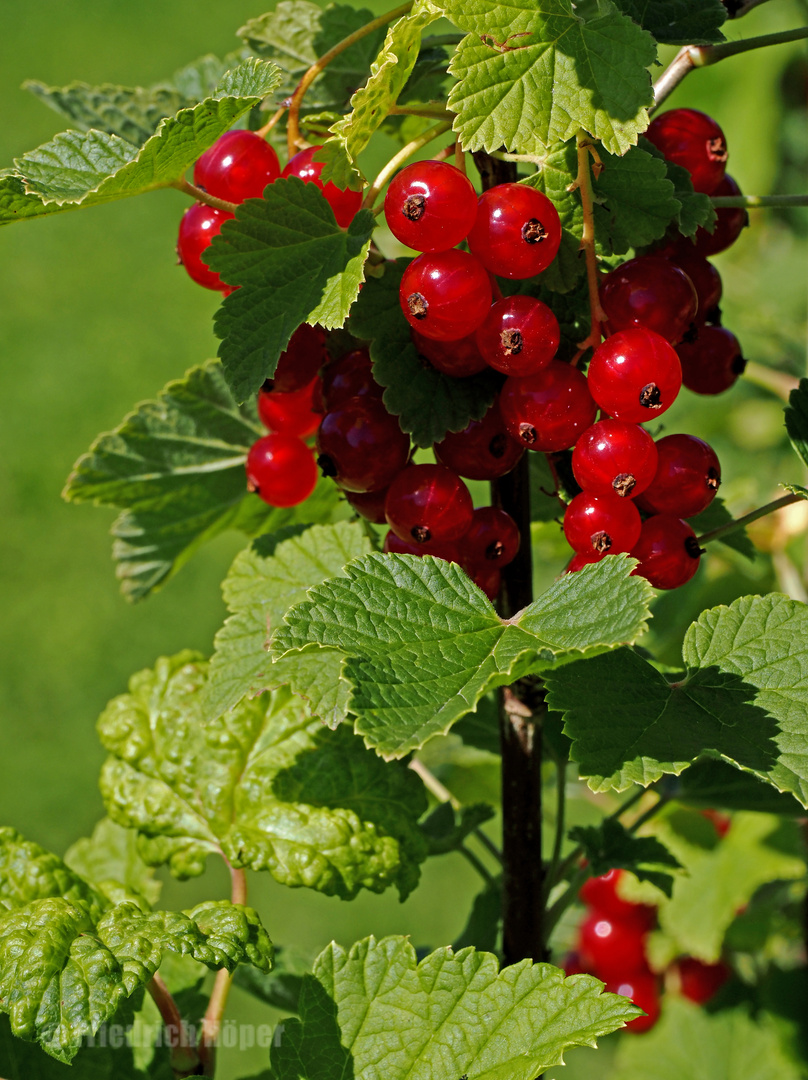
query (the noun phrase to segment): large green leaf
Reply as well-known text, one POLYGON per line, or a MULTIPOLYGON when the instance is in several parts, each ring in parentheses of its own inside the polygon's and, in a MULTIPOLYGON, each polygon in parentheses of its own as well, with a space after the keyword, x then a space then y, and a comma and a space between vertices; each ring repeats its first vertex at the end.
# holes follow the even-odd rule
POLYGON ((258 420, 254 403, 238 407, 225 381, 220 363, 213 361, 190 370, 182 379, 169 383, 155 401, 144 402, 113 431, 101 435, 74 468, 63 494, 68 501, 112 506, 122 511, 112 528, 115 558, 124 596, 137 601, 171 577, 203 543, 230 527, 252 535, 296 522, 329 521, 338 508, 338 492, 331 482, 321 482, 311 497, 297 507, 281 510, 270 507, 247 491, 244 465, 250 446, 266 432, 258 420))
POLYGON ((111 902, 116 903, 126 899, 132 899, 144 909, 157 903, 161 889, 161 883, 155 878, 153 870, 144 863, 137 850, 137 834, 132 830, 123 828, 108 818, 103 818, 96 826, 91 837, 78 840, 67 851, 64 858, 65 864, 83 879, 91 884, 111 902))
POLYGON ((785 422, 788 435, 794 449, 804 462, 808 465, 808 379, 802 379, 797 389, 790 392, 789 403, 785 410, 785 422))
POLYGON ((348 952, 333 943, 316 960, 313 975, 305 977, 300 997, 300 1019, 284 1021, 283 1036, 271 1050, 271 1074, 274 1080, 371 1080, 418 1080, 429 1077, 452 1080, 467 1076, 487 1080, 532 1080, 545 1069, 562 1062, 564 1050, 575 1045, 596 1046, 596 1038, 620 1027, 638 1013, 627 999, 602 992, 601 982, 582 974, 565 980, 563 972, 547 964, 533 964, 525 960, 499 971, 496 956, 468 948, 455 953, 446 947, 430 954, 418 963, 413 945, 403 937, 369 938, 355 944, 348 952))
POLYGON ((772 786, 750 774, 742 772, 718 759, 705 758, 699 760, 681 774, 676 791, 676 799, 689 805, 730 810, 745 810, 772 813, 789 816, 802 816, 803 808, 790 794, 777 792, 772 786))
POLYGON ((430 557, 389 556, 373 553, 348 564, 345 577, 335 578, 309 590, 309 599, 287 611, 284 627, 271 639, 274 658, 306 646, 339 649, 346 655, 345 676, 354 687, 349 707, 357 716, 356 730, 385 757, 400 757, 424 744, 432 735, 446 733, 455 721, 472 710, 486 691, 589 649, 606 648, 634 639, 645 626, 650 592, 644 579, 629 576, 633 562, 613 556, 561 580, 512 620, 501 621, 490 602, 458 566, 430 557))
POLYGON ((214 95, 161 121, 153 135, 141 146, 104 131, 65 131, 46 144, 16 160, 13 175, 0 178, 0 225, 23 218, 103 203, 170 185, 182 178, 193 162, 246 112, 261 101, 279 83, 280 73, 272 63, 250 59, 224 75, 214 95))
POLYGON ((617 7, 651 33, 659 43, 679 45, 707 45, 725 40, 720 28, 727 18, 727 9, 720 0, 614 0, 617 7))
MULTIPOLYGON (((83 1046, 69 1065, 45 1055, 38 1045, 19 1038, 13 1034, 7 1016, 0 1014, 0 1062, 2 1066, 4 1080, 149 1080, 144 1073, 135 1067, 133 1051, 126 1043, 120 1048, 96 1045, 83 1046)), ((120 1023, 120 1014, 115 1017, 115 1024, 120 1023)))
POLYGON ((238 400, 243 401, 274 373, 279 356, 301 322, 318 323, 328 329, 342 326, 363 280, 363 267, 375 221, 370 211, 359 211, 346 231, 338 226, 328 203, 317 186, 292 177, 275 181, 265 190, 264 198, 245 201, 211 244, 206 261, 231 284, 240 287, 226 299, 215 317, 215 331, 223 340, 219 351, 227 380, 238 400))
POLYGON ((101 772, 101 792, 111 818, 141 833, 141 854, 151 865, 167 862, 178 877, 201 874, 208 853, 222 852, 233 865, 268 871, 279 881, 350 899, 363 887, 379 892, 394 883, 404 896, 415 886, 427 847, 416 822, 427 806, 419 779, 403 765, 386 765, 345 725, 333 732, 308 716, 301 703, 286 689, 245 701, 211 724, 203 725, 202 713, 207 664, 185 652, 131 678, 130 692, 113 700, 99 719, 99 735, 110 755, 101 772))
POLYGON ((454 126, 466 149, 492 152, 504 146, 509 151, 534 155, 556 140, 567 141, 582 128, 597 139, 612 153, 624 153, 648 124, 647 108, 653 101, 648 67, 657 59, 654 39, 611 5, 604 5, 604 13, 586 23, 573 12, 570 0, 543 0, 540 6, 529 0, 504 5, 498 0, 448 0, 443 4, 446 15, 468 34, 458 48, 448 70, 459 79, 449 95, 449 107, 458 114, 454 126))
POLYGON ((331 526, 315 526, 285 540, 283 533, 264 538, 237 556, 223 584, 223 596, 231 614, 216 636, 205 695, 205 719, 215 719, 245 696, 287 682, 295 692, 306 698, 311 712, 334 727, 346 714, 349 686, 341 677, 342 657, 340 652, 293 655, 273 666, 266 647, 269 634, 278 627, 287 609, 304 599, 308 588, 340 573, 347 562, 371 549, 365 530, 359 524, 341 523, 331 526))

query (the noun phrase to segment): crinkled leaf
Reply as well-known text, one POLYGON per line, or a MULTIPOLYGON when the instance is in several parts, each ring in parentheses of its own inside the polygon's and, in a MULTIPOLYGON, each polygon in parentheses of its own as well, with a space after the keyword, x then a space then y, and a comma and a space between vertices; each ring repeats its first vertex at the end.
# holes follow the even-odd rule
POLYGON ((578 826, 569 831, 570 839, 583 846, 589 870, 593 876, 600 876, 615 868, 630 870, 640 880, 650 881, 670 897, 674 880, 672 874, 661 868, 681 869, 681 864, 666 846, 654 836, 635 836, 616 820, 607 817, 599 826, 578 826))
POLYGON ((244 465, 250 446, 266 432, 258 420, 254 403, 238 406, 227 386, 220 363, 212 361, 190 370, 182 379, 169 383, 155 401, 144 402, 113 431, 102 435, 76 464, 62 495, 69 501, 117 507, 122 512, 112 527, 117 573, 126 599, 139 600, 171 577, 203 543, 231 527, 251 535, 295 522, 328 521, 339 509, 338 493, 331 482, 321 482, 311 497, 297 507, 275 510, 247 491, 244 465))
POLYGON ((241 966, 236 970, 234 981, 238 986, 266 1004, 283 1011, 297 1013, 300 993, 305 975, 311 972, 312 960, 293 950, 285 947, 276 947, 275 961, 271 972, 262 972, 253 967, 241 966))
POLYGON ((67 851, 64 858, 65 864, 83 879, 89 882, 111 902, 116 903, 126 899, 132 899, 144 909, 157 903, 161 889, 161 882, 155 878, 153 870, 144 863, 137 849, 137 835, 133 830, 125 829, 108 818, 103 818, 96 826, 91 837, 78 840, 67 851))
POLYGON ((558 968, 525 960, 499 971, 496 956, 468 948, 456 953, 447 948, 431 953, 418 964, 413 946, 403 937, 369 938, 355 944, 348 952, 332 943, 316 961, 313 975, 305 978, 300 1000, 300 1020, 285 1021, 283 1037, 271 1050, 272 1076, 279 1080, 338 1080, 347 1076, 362 1080, 383 1076, 388 1080, 414 1080, 423 1076, 459 1080, 463 1075, 488 1080, 531 1080, 548 1067, 562 1062, 564 1049, 577 1045, 595 1046, 597 1039, 637 1015, 635 1007, 625 998, 602 993, 602 983, 585 974, 566 979, 558 968))
POLYGON ((459 810, 454 810, 450 803, 446 802, 438 805, 421 824, 422 829, 427 838, 430 855, 439 855, 458 850, 469 835, 496 814, 493 807, 484 803, 478 803, 461 806, 459 810))
POLYGON ((260 555, 255 545, 238 554, 223 584, 224 599, 232 613, 216 636, 205 694, 205 720, 215 719, 245 696, 287 681, 293 690, 306 698, 312 714, 334 726, 346 715, 349 686, 341 677, 342 656, 335 652, 328 659, 322 650, 288 658, 273 668, 265 646, 270 632, 278 627, 288 608, 304 599, 308 588, 340 573, 347 562, 371 549, 365 530, 358 524, 342 523, 331 526, 315 526, 285 540, 282 532, 272 545, 262 536, 260 555))
POLYGON ((802 379, 797 389, 790 392, 788 405, 785 409, 785 423, 787 432, 793 447, 804 463, 808 464, 808 379, 802 379))
MULTIPOLYGON (((711 531, 728 523, 734 519, 720 496, 715 498, 707 508, 700 514, 687 520, 698 536, 711 531)), ((741 528, 720 538, 719 542, 736 551, 751 561, 755 559, 757 552, 745 528, 741 528)))
POLYGON ((359 211, 346 231, 338 226, 330 206, 317 186, 293 177, 276 181, 265 190, 263 199, 249 199, 238 208, 235 220, 227 221, 209 248, 207 261, 228 283, 241 287, 225 299, 215 318, 214 329, 222 341, 219 352, 228 382, 240 402, 258 390, 264 380, 274 374, 277 361, 295 329, 303 322, 319 323, 328 330, 342 325, 363 281, 363 268, 375 222, 370 211, 359 211))
POLYGON ((349 709, 357 715, 356 730, 385 757, 400 757, 424 744, 432 735, 446 732, 461 716, 473 710, 484 692, 529 673, 541 671, 577 652, 633 640, 645 626, 650 591, 645 580, 629 576, 633 563, 625 558, 610 558, 560 580, 511 621, 501 620, 486 597, 458 566, 430 557, 372 555, 360 557, 346 567, 346 575, 310 589, 309 599, 286 612, 284 627, 271 639, 273 657, 282 658, 288 651, 309 645, 339 649, 347 656, 345 675, 353 687, 349 709))
POLYGON ((415 886, 426 850, 416 822, 426 807, 420 780, 403 765, 387 766, 345 725, 333 732, 307 716, 301 703, 286 689, 244 701, 211 724, 203 725, 202 713, 207 664, 185 652, 131 678, 129 693, 112 700, 98 722, 101 739, 110 756, 102 769, 101 790, 111 818, 142 833, 141 854, 151 864, 167 862, 178 877, 201 874, 207 854, 221 850, 233 865, 268 871, 283 884, 308 887, 347 899, 363 888, 379 892, 394 883, 404 896, 415 886))
POLYGON ((44 899, 61 898, 72 905, 87 910, 92 918, 97 919, 109 905, 106 898, 57 856, 34 842, 27 840, 13 828, 3 826, 0 830, 0 911, 18 910, 33 902, 44 899))
POLYGON ((501 384, 501 377, 491 370, 472 377, 456 378, 441 373, 419 355, 412 341, 409 326, 402 313, 399 300, 399 285, 406 262, 400 261, 394 264, 386 264, 382 276, 368 279, 351 311, 348 328, 355 337, 369 341, 374 377, 385 389, 383 402, 390 413, 398 417, 401 428, 420 446, 430 446, 444 437, 447 432, 463 430, 471 420, 482 418, 490 407, 501 384))
POLYGON ((615 0, 616 6, 650 33, 660 43, 678 45, 707 45, 726 40, 720 30, 727 17, 727 9, 720 0, 615 0))
POLYGON ((744 810, 778 814, 788 816, 801 816, 804 808, 789 794, 777 792, 772 786, 750 774, 742 772, 720 760, 705 758, 696 762, 681 775, 676 792, 677 800, 690 805, 728 810, 744 810))
POLYGON ((445 14, 462 29, 469 32, 456 51, 449 70, 458 79, 449 96, 449 107, 458 114, 454 126, 466 149, 494 151, 503 147, 517 153, 541 153, 544 147, 557 140, 566 141, 583 128, 613 153, 624 153, 648 124, 647 108, 652 102, 651 81, 647 68, 657 59, 654 38, 615 8, 604 4, 604 13, 586 23, 574 13, 569 0, 544 0, 539 7, 529 0, 507 5, 495 0, 449 0, 444 5, 445 14))

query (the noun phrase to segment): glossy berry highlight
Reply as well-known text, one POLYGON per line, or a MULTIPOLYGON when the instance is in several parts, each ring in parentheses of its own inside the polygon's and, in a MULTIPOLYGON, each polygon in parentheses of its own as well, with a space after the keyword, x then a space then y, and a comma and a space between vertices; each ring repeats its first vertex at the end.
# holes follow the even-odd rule
POLYGON ((490 272, 498 276, 513 279, 522 279, 535 276, 547 268, 555 257, 561 242, 561 225, 557 211, 546 195, 534 188, 515 183, 507 183, 494 186, 480 196, 475 223, 468 236, 469 249, 490 272))
POLYGON ((594 552, 602 555, 630 551, 640 537, 641 523, 639 512, 632 501, 621 498, 613 493, 597 495, 585 491, 574 497, 568 506, 564 516, 564 532, 570 546, 577 552, 594 552))
POLYGON ((646 422, 659 416, 673 404, 681 388, 682 376, 681 367, 676 351, 661 335, 644 328, 634 328, 615 333, 595 350, 587 374, 590 393, 599 406, 613 418, 635 423, 646 422))
POLYGON ((651 435, 638 425, 619 420, 605 419, 594 424, 581 435, 573 449, 572 466, 575 479, 584 490, 597 494, 615 494, 624 498, 635 498, 650 485, 655 475, 658 461, 657 448, 651 435))
POLYGON ((588 970, 604 980, 623 979, 627 976, 647 971, 645 949, 646 929, 635 923, 621 920, 593 910, 582 923, 579 932, 578 951, 588 970))
POLYGON ((525 378, 508 378, 500 394, 500 408, 508 431, 515 440, 530 450, 549 452, 568 449, 593 422, 597 411, 585 377, 576 369, 567 364, 554 360, 539 373, 525 378))
POLYGON ((477 196, 471 183, 461 171, 449 163, 434 161, 424 161, 409 165, 394 177, 388 188, 384 203, 385 219, 393 235, 404 244, 417 251, 433 253, 453 248, 465 238, 475 221, 477 210, 477 196))
POLYGON ((273 147, 257 134, 246 130, 234 130, 226 133, 198 159, 194 167, 194 183, 211 195, 226 201, 238 204, 250 198, 261 198, 265 188, 280 176, 281 170, 277 155, 273 147))
POLYGON ((285 434, 270 434, 259 439, 250 449, 246 463, 248 489, 270 505, 281 508, 297 505, 309 497, 317 484, 317 469, 312 451, 300 438, 285 434))
POLYGON ((476 339, 481 354, 489 366, 505 374, 521 377, 536 373, 548 365, 557 352, 560 342, 560 329, 558 321, 551 309, 541 301, 525 295, 515 295, 495 302, 491 307, 483 324, 476 332, 476 339))
POLYGON ((203 262, 202 256, 220 230, 225 221, 233 219, 234 215, 198 203, 191 206, 184 214, 180 223, 177 247, 177 254, 188 275, 197 283, 208 289, 230 292, 231 288, 203 262))
POLYGON ((314 396, 318 380, 316 379, 300 390, 287 393, 259 390, 257 405, 259 417, 270 431, 303 437, 313 434, 318 428, 323 418, 322 413, 314 410, 314 396))
POLYGON ((409 324, 425 337, 435 340, 456 340, 468 336, 478 328, 485 318, 491 303, 492 291, 489 276, 478 260, 468 253, 453 249, 432 255, 419 255, 406 268, 401 280, 399 295, 402 310, 409 324))
POLYGON ((725 137, 719 125, 705 113, 689 108, 679 108, 664 112, 655 117, 646 131, 645 136, 667 159, 689 171, 695 192, 708 194, 713 193, 724 176, 728 155, 725 137))
POLYGON ((400 539, 422 545, 457 540, 467 532, 472 522, 473 506, 469 491, 461 479, 449 469, 439 465, 420 464, 410 466, 399 473, 389 487, 385 509, 388 524, 400 539))
POLYGON ((686 519, 697 515, 706 509, 714 499, 721 482, 721 468, 716 452, 704 441, 689 434, 673 434, 657 440, 658 464, 653 481, 640 497, 641 508, 650 513, 667 514, 686 519))

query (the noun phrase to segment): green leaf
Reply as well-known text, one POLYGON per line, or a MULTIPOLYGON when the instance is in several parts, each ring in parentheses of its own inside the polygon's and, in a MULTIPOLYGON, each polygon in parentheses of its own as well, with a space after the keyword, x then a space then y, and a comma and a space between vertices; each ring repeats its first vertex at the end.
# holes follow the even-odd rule
POLYGON ((267 1005, 282 1011, 297 1013, 304 976, 311 972, 312 962, 293 950, 277 947, 275 957, 275 962, 271 972, 262 972, 253 967, 241 966, 237 969, 234 978, 234 983, 267 1005))
POLYGON ((223 584, 223 595, 231 614, 216 636, 205 694, 205 720, 215 719, 245 696, 287 682, 294 691, 307 699, 311 713, 333 726, 345 718, 349 686, 341 677, 342 656, 334 652, 328 659, 320 652, 297 657, 293 655, 273 667, 265 646, 270 632, 280 625, 283 615, 292 606, 305 598, 308 588, 342 572, 346 562, 371 550, 365 530, 357 523, 342 523, 331 526, 315 526, 286 540, 281 532, 276 539, 261 537, 261 555, 255 545, 238 554, 223 584))
POLYGON ((697 761, 681 775, 676 797, 683 803, 709 808, 756 811, 789 816, 801 816, 804 808, 790 795, 777 792, 770 785, 719 760, 706 758, 697 761))
POLYGON ((674 186, 675 197, 682 204, 675 221, 677 228, 682 235, 693 237, 700 226, 712 232, 717 218, 709 196, 694 191, 690 174, 686 169, 666 159, 662 153, 645 136, 639 139, 639 148, 659 160, 665 163, 668 179, 674 186))
POLYGON ((357 715, 356 730, 385 757, 400 757, 424 744, 433 734, 445 734, 460 717, 474 709, 480 697, 493 687, 509 684, 527 673, 542 671, 580 651, 609 647, 635 638, 645 625, 650 590, 643 578, 629 577, 633 562, 613 556, 559 581, 514 619, 503 622, 489 601, 458 566, 427 556, 389 556, 373 553, 348 564, 345 575, 310 589, 309 599, 287 611, 284 627, 270 640, 275 659, 308 644, 341 650, 346 656, 345 676, 354 687, 349 708, 357 715))
POLYGON ((132 1050, 126 1045, 116 1050, 108 1046, 92 1045, 81 1048, 69 1066, 46 1055, 36 1043, 27 1042, 13 1034, 7 1016, 0 1014, 0 1060, 5 1080, 146 1080, 145 1075, 135 1068, 132 1050))
POLYGON ((441 16, 441 9, 431 0, 415 0, 412 9, 388 28, 383 47, 373 62, 369 79, 351 97, 351 112, 331 128, 332 136, 315 158, 325 163, 321 176, 322 183, 331 181, 341 188, 356 187, 361 178, 354 166, 359 155, 367 146, 373 133, 380 127, 391 107, 398 99, 413 69, 419 52, 423 30, 441 16))
POLYGON ((495 815, 495 809, 488 804, 480 803, 464 805, 456 812, 449 802, 438 804, 421 825, 429 845, 429 854, 433 856, 457 851, 470 834, 495 815))
POLYGON ((185 652, 131 678, 129 693, 112 700, 98 722, 101 741, 110 754, 101 772, 101 791, 111 818, 141 833, 141 854, 152 866, 167 861, 174 875, 186 877, 202 873, 207 855, 221 851, 233 866, 269 871, 281 884, 310 887, 330 895, 352 898, 362 887, 379 892, 394 883, 404 896, 416 885, 426 847, 416 822, 427 806, 420 780, 404 765, 387 766, 345 726, 332 732, 306 715, 301 703, 285 689, 243 702, 207 727, 201 722, 207 665, 185 652))
POLYGON ((195 160, 246 112, 261 101, 279 82, 279 71, 273 64, 251 58, 224 75, 214 95, 161 121, 155 133, 140 147, 116 135, 94 130, 84 133, 68 131, 56 136, 54 140, 14 161, 16 177, 5 177, 0 184, 0 225, 27 216, 99 204, 171 185, 182 177, 195 160), (27 198, 20 201, 19 191, 27 198))
POLYGON ((446 0, 444 13, 468 35, 459 46, 448 70, 459 79, 448 97, 449 107, 458 114, 454 127, 467 150, 505 150, 528 154, 539 153, 556 140, 567 141, 583 128, 613 153, 624 153, 648 124, 647 108, 652 102, 651 80, 647 68, 657 59, 654 39, 611 5, 604 5, 604 14, 586 23, 573 13, 569 0, 543 0, 540 8, 528 1, 509 6, 493 0, 446 0))
POLYGON ((0 826, 0 911, 24 909, 28 904, 42 899, 61 898, 73 905, 87 910, 93 918, 98 918, 108 905, 107 899, 54 854, 26 839, 13 828, 0 826))
POLYGON ((67 501, 117 507, 122 512, 112 527, 114 542, 113 553, 124 596, 133 601, 143 598, 170 578, 207 541, 230 527, 250 535, 294 522, 327 521, 339 510, 338 492, 331 482, 321 482, 311 497, 297 507, 281 510, 270 507, 247 491, 244 466, 250 446, 266 432, 258 420, 254 402, 239 407, 228 388, 219 363, 212 361, 190 370, 182 379, 169 383, 155 401, 144 402, 113 431, 101 435, 75 466, 62 495, 67 501))
POLYGON ((481 951, 496 952, 502 919, 502 881, 498 879, 494 883, 486 885, 474 898, 468 920, 461 934, 452 947, 455 952, 470 946, 481 951))
MULTIPOLYGON (((706 510, 692 518, 688 522, 698 536, 709 532, 734 520, 733 516, 726 507, 720 496, 715 498, 706 510)), ((741 528, 720 538, 718 542, 736 551, 751 561, 755 559, 757 552, 745 528, 741 528)))
POLYGON ((615 0, 616 6, 650 33, 659 43, 677 45, 707 45, 726 40, 720 30, 727 17, 727 9, 720 0, 615 0))
POLYGON ((370 211, 359 211, 346 231, 337 225, 331 208, 318 187, 293 177, 276 181, 266 188, 263 199, 250 199, 238 207, 235 220, 227 221, 209 248, 208 264, 233 286, 241 286, 224 301, 215 318, 214 329, 222 340, 219 351, 228 383, 239 401, 247 400, 274 373, 278 359, 296 328, 303 322, 319 323, 328 330, 342 325, 363 281, 363 268, 375 222, 370 211))
POLYGON ((66 853, 64 859, 66 865, 87 882, 91 882, 96 889, 112 903, 131 899, 144 909, 155 905, 160 896, 161 882, 155 878, 153 870, 144 863, 137 850, 137 835, 134 831, 123 828, 108 818, 104 818, 96 825, 91 838, 83 838, 75 842, 66 853))
POLYGON ((284 1036, 271 1050, 272 1075, 278 1080, 335 1080, 348 1076, 366 1080, 383 1075, 389 1080, 410 1080, 427 1076, 458 1080, 462 1076, 531 1080, 546 1068, 562 1062, 564 1049, 576 1045, 595 1046, 596 1040, 638 1014, 629 1000, 601 992, 602 984, 590 976, 581 975, 566 979, 558 968, 525 960, 499 971, 495 956, 465 948, 456 954, 447 948, 431 953, 418 964, 413 946, 402 937, 366 938, 347 951, 332 943, 315 962, 314 974, 305 978, 300 1000, 300 1020, 285 1021, 284 1036))
POLYGON ((649 881, 670 897, 674 880, 672 874, 659 869, 663 867, 680 869, 681 865, 668 848, 655 837, 633 835, 617 821, 607 818, 598 826, 579 826, 569 830, 569 836, 572 841, 583 846, 592 876, 600 876, 615 868, 630 870, 640 881, 649 881))
POLYGON ((802 379, 797 389, 791 391, 788 404, 785 409, 785 424, 788 435, 794 449, 804 463, 808 464, 808 379, 802 379))
POLYGON ((351 312, 348 328, 355 337, 371 342, 370 349, 374 377, 385 389, 383 401, 387 410, 397 417, 402 430, 410 435, 417 445, 426 447, 441 440, 448 431, 462 431, 471 420, 481 419, 490 407, 501 384, 501 378, 491 370, 472 377, 456 378, 440 373, 418 353, 412 341, 409 326, 402 314, 399 299, 399 284, 407 262, 385 263, 383 275, 367 280, 351 312))

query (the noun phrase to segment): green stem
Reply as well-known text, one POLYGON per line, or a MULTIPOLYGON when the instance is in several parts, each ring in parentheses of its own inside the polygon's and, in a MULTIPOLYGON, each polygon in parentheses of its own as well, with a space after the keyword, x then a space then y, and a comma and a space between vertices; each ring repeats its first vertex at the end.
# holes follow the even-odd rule
POLYGON ((556 877, 561 860, 561 855, 565 833, 566 785, 566 778, 567 762, 559 759, 556 761, 557 803, 554 845, 549 868, 545 880, 544 899, 545 903, 556 877))
POLYGON ((478 873, 487 885, 493 886, 496 883, 494 878, 478 858, 467 848, 461 844, 458 850, 467 860, 478 873))
POLYGON ((237 209, 237 205, 217 198, 209 194, 204 190, 193 185, 183 178, 174 182, 171 186, 190 196, 196 201, 233 215, 237 209))
POLYGON ((146 988, 159 1011, 165 1028, 167 1043, 171 1047, 170 1064, 174 1075, 177 1079, 194 1075, 200 1063, 199 1055, 188 1039, 188 1033, 177 1005, 165 982, 159 974, 155 973, 146 988))
POLYGON ((779 207, 801 207, 808 206, 808 194, 793 194, 789 195, 749 196, 714 196, 710 198, 714 207, 719 208, 729 207, 748 208, 779 207))
POLYGON ((373 209, 374 214, 378 214, 383 208, 383 204, 373 207, 376 197, 402 164, 421 148, 451 128, 451 120, 438 123, 404 146, 398 153, 393 156, 381 170, 368 190, 363 201, 364 207, 373 209))
POLYGON ((792 391, 798 388, 799 382, 798 378, 765 366, 753 361, 748 361, 744 370, 744 379, 768 390, 788 403, 792 391))
POLYGON ((415 107, 392 105, 388 111, 388 115, 408 115, 426 118, 432 118, 436 119, 447 118, 452 119, 451 115, 445 107, 441 106, 429 107, 430 106, 415 107))
MULTIPOLYGON (((440 802, 448 802, 454 810, 459 810, 462 804, 452 793, 449 789, 445 787, 424 763, 416 758, 409 762, 409 768, 417 774, 429 792, 440 802)), ((498 862, 502 864, 502 853, 481 828, 477 826, 472 833, 498 862)))
MULTIPOLYGON (((555 878, 551 880, 548 892, 559 882, 564 879, 569 870, 580 860, 584 853, 584 847, 579 845, 568 855, 558 867, 555 878)), ((604 820, 615 820, 637 803, 645 795, 647 788, 639 788, 617 809, 604 820)))
POLYGON ((579 192, 582 206, 583 224, 580 245, 585 257, 590 311, 590 331, 586 339, 579 344, 579 350, 572 363, 576 365, 588 348, 597 348, 602 339, 602 324, 606 322, 606 316, 600 302, 598 271, 595 247, 594 198, 590 165, 590 153, 596 154, 591 138, 582 130, 577 137, 577 157, 578 169, 575 184, 579 192))
POLYGON ((697 543, 701 545, 719 539, 736 531, 757 520, 786 506, 802 501, 805 497, 796 493, 790 493, 759 508, 739 518, 729 522, 697 538, 697 543))

